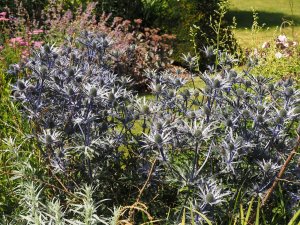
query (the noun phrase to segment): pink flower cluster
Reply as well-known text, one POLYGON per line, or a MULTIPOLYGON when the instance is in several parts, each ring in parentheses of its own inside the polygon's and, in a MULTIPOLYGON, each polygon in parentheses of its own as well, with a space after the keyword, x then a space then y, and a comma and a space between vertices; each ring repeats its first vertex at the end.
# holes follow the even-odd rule
POLYGON ((42 46, 43 42, 41 41, 27 41, 25 40, 21 37, 17 37, 15 38, 11 38, 9 42, 11 43, 9 45, 13 47, 16 47, 16 45, 23 46, 29 46, 30 44, 35 48, 40 48, 42 46))
POLYGON ((30 35, 36 35, 40 34, 44 32, 42 29, 38 29, 36 30, 32 30, 34 31, 27 33, 30 35))
MULTIPOLYGON (((43 43, 42 41, 38 41, 33 40, 33 36, 35 35, 39 35, 45 32, 43 31, 45 30, 39 29, 30 30, 28 29, 30 31, 25 33, 27 34, 18 34, 17 32, 13 38, 7 39, 5 38, 6 36, 4 34, 4 40, 3 41, 5 44, 0 45, 0 53, 2 52, 6 45, 18 50, 20 50, 22 59, 23 58, 27 58, 30 54, 31 49, 30 48, 32 47, 37 49, 41 47, 43 43)), ((0 24, 1 26, 1 21, 9 21, 12 23, 7 24, 6 23, 4 28, 7 30, 11 30, 11 25, 14 26, 18 26, 17 20, 9 17, 7 12, 0 12, 0 24)), ((4 33, 5 34, 6 30, 4 33)))
MULTIPOLYGON (((275 39, 276 49, 278 50, 275 54, 275 58, 279 58, 292 56, 293 53, 292 48, 298 45, 299 44, 295 41, 289 41, 286 35, 280 35, 275 39)), ((270 42, 264 42, 262 46, 262 49, 266 49, 271 47, 271 46, 270 42)))
POLYGON ((0 12, 0 21, 10 21, 8 20, 10 19, 6 18, 7 12, 0 12))
POLYGON ((10 44, 9 45, 13 47, 16 47, 16 45, 23 46, 29 46, 29 45, 28 41, 26 41, 21 37, 14 37, 16 38, 12 38, 9 40, 10 44))
MULTIPOLYGON (((29 39, 28 41, 26 40, 22 37, 14 37, 16 38, 11 38, 9 41, 9 46, 13 47, 14 48, 21 47, 25 47, 27 48, 23 48, 21 54, 21 58, 25 59, 26 58, 30 55, 30 51, 29 46, 31 46, 36 49, 40 48, 42 46, 43 42, 44 41, 32 41, 29 39)), ((5 47, 0 45, 0 52, 4 49, 4 48, 5 47)), ((41 30, 39 30, 40 33, 40 31, 44 32, 41 30)))

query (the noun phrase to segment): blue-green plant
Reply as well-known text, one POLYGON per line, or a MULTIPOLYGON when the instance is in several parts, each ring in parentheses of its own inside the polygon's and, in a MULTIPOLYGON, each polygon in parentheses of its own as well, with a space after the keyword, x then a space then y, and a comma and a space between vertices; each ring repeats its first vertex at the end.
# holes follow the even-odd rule
MULTIPOLYGON (((84 183, 102 186, 102 191, 97 194, 96 199, 109 198, 107 205, 125 205, 144 202, 152 209, 154 215, 162 219, 171 207, 168 222, 180 222, 184 210, 187 217, 197 224, 202 223, 204 217, 216 222, 230 220, 228 210, 235 204, 237 192, 244 193, 238 205, 247 203, 255 196, 263 198, 275 180, 278 172, 286 162, 286 158, 295 145, 300 112, 299 99, 300 91, 294 88, 292 79, 276 82, 260 75, 256 76, 251 72, 256 65, 256 59, 250 59, 248 68, 239 73, 232 68, 236 60, 226 52, 218 52, 218 70, 214 69, 215 61, 208 65, 207 70, 199 75, 205 84, 204 88, 183 88, 187 81, 168 71, 146 70, 145 75, 155 98, 151 99, 141 98, 130 88, 131 80, 122 74, 114 75, 114 65, 107 51, 111 43, 110 38, 102 33, 85 32, 74 41, 68 41, 61 47, 45 46, 28 60, 25 67, 10 72, 24 73, 24 77, 13 86, 13 99, 18 102, 24 115, 31 120, 35 128, 34 133, 40 146, 39 151, 50 172, 63 179, 63 185, 69 192, 84 183), (185 211, 189 204, 192 210, 185 211)), ((299 205, 299 190, 296 185, 298 180, 297 156, 288 162, 285 173, 280 178, 290 182, 283 182, 286 212, 288 218, 299 205)), ((131 214, 131 222, 141 221, 137 215, 131 214)), ((192 56, 186 56, 187 61, 191 64, 192 56)), ((272 192, 269 201, 274 203, 274 196, 272 192)))

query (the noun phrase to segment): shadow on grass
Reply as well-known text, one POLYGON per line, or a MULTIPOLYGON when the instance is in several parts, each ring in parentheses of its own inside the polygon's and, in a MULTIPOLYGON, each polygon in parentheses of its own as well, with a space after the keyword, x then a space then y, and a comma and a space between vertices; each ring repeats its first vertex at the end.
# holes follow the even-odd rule
MULTIPOLYGON (((271 27, 280 26, 284 20, 293 20, 296 25, 300 25, 300 17, 298 16, 292 16, 282 13, 276 12, 272 12, 256 11, 258 14, 259 19, 258 21, 260 25, 265 24, 266 27, 271 27)), ((237 24, 237 28, 251 28, 253 21, 253 13, 254 12, 250 11, 230 10, 226 15, 226 17, 227 21, 231 22, 233 17, 237 18, 236 19, 237 24)))

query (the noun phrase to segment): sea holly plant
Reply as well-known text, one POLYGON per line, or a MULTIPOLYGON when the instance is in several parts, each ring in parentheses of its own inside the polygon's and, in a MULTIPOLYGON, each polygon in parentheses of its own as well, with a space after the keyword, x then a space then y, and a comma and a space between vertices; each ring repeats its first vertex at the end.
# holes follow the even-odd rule
MULTIPOLYGON (((96 194, 96 201, 105 198, 111 199, 106 203, 111 206, 137 203, 155 206, 151 211, 157 218, 163 218, 170 208, 169 221, 178 223, 186 207, 191 206, 196 211, 217 222, 230 220, 228 210, 234 215, 233 207, 239 193, 243 193, 243 199, 250 201, 254 196, 263 197, 275 179, 277 174, 295 144, 296 134, 295 130, 299 123, 300 107, 299 90, 295 89, 291 79, 276 82, 261 76, 252 75, 251 69, 255 67, 255 60, 250 61, 248 68, 241 72, 235 71, 233 67, 235 60, 228 54, 222 52, 217 70, 210 64, 207 70, 199 75, 204 83, 204 87, 187 88, 185 84, 189 81, 179 77, 167 70, 146 70, 145 75, 154 98, 141 97, 131 89, 132 80, 124 74, 115 74, 115 62, 111 62, 110 51, 111 39, 103 33, 84 32, 81 36, 58 47, 44 45, 26 64, 10 72, 22 74, 23 78, 18 80, 13 87, 13 98, 20 103, 20 108, 26 117, 32 121, 36 138, 40 145, 40 152, 52 175, 63 178, 64 187, 70 190, 85 183, 101 187, 102 191, 96 194)), ((299 170, 296 157, 289 164, 283 177, 286 182, 282 182, 288 210, 293 211, 300 204, 294 199, 299 197, 299 170)), ((199 215, 186 215, 197 224, 203 222, 199 215)), ((129 218, 138 222, 132 214, 129 218)))

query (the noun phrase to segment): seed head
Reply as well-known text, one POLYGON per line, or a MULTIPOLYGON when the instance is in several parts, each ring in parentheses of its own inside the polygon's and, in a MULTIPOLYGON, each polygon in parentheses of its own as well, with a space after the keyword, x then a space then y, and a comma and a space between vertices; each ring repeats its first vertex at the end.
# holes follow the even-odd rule
POLYGON ((237 95, 240 97, 242 97, 244 94, 244 90, 242 89, 238 89, 237 91, 237 95))
POLYGON ((205 93, 211 93, 211 87, 209 86, 205 86, 205 93))
POLYGON ((259 114, 259 116, 258 114, 256 120, 258 123, 262 123, 264 120, 263 116, 259 114))
POLYGON ((48 146, 49 145, 53 142, 52 136, 48 134, 46 134, 45 138, 45 142, 48 146))
POLYGON ((190 118, 193 119, 197 116, 196 115, 195 112, 191 112, 190 114, 190 118))
POLYGON ((178 79, 175 80, 175 85, 180 86, 181 85, 181 81, 178 79))
POLYGON ((230 79, 233 79, 237 77, 237 72, 233 70, 231 70, 230 69, 229 74, 230 79))
POLYGON ((189 90, 185 89, 182 93, 182 96, 186 99, 188 99, 190 97, 190 93, 189 90))
POLYGON ((68 89, 68 94, 71 96, 73 96, 75 93, 73 89, 71 88, 68 89))
POLYGON ((274 83, 273 85, 272 83, 268 85, 268 89, 271 93, 274 89, 274 83))
POLYGON ((283 118, 280 116, 276 118, 275 121, 275 122, 279 124, 283 123, 283 118))
POLYGON ((69 77, 73 77, 75 74, 74 70, 71 68, 68 70, 68 75, 69 77))
POLYGON ((231 119, 227 119, 226 122, 226 126, 231 127, 233 126, 233 123, 231 119))
POLYGON ((199 129, 198 129, 194 132, 194 136, 197 138, 200 138, 202 135, 202 131, 199 129))
POLYGON ((247 80, 245 83, 246 88, 248 88, 252 86, 252 85, 251 81, 247 80))
POLYGON ((257 108, 258 113, 260 114, 264 113, 265 109, 266 108, 262 105, 258 105, 257 108))
POLYGON ((19 80, 17 82, 17 86, 20 91, 21 89, 21 91, 25 89, 26 87, 23 81, 19 80))
POLYGON ((157 92, 161 92, 162 90, 162 86, 159 84, 157 84, 155 88, 156 93, 157 92))
POLYGON ((40 71, 43 77, 44 76, 45 76, 48 70, 46 66, 41 66, 40 71))
POLYGON ((169 90, 169 97, 171 98, 175 97, 175 94, 174 90, 169 90))
POLYGON ((242 111, 243 116, 246 118, 250 117, 250 113, 249 110, 246 109, 242 111))
POLYGON ((215 79, 213 85, 214 88, 220 88, 221 84, 220 80, 219 79, 215 79))
POLYGON ((159 145, 163 143, 163 140, 160 134, 155 134, 154 139, 155 143, 159 145))
POLYGON ((210 109, 206 106, 204 106, 204 110, 203 110, 206 115, 209 115, 210 113, 210 109))
POLYGON ((149 106, 145 105, 142 107, 142 113, 145 114, 149 114, 150 113, 150 109, 149 106))
POLYGON ((110 101, 111 102, 115 100, 115 96, 111 91, 108 95, 108 101, 110 101))
POLYGON ((265 172, 269 171, 270 170, 272 166, 270 162, 268 162, 264 164, 263 169, 265 172))
POLYGON ((285 94, 287 97, 291 97, 294 93, 294 92, 293 88, 289 87, 288 86, 285 90, 285 94))
POLYGON ((48 46, 50 45, 44 45, 44 50, 46 53, 50 53, 51 51, 50 47, 48 46))
POLYGON ((287 115, 287 111, 284 109, 282 109, 282 111, 281 109, 279 113, 280 117, 286 117, 287 115))
POLYGON ((54 80, 57 85, 60 85, 61 82, 59 77, 58 76, 54 76, 54 80))
POLYGON ((92 97, 96 97, 97 95, 97 89, 94 87, 93 86, 90 90, 89 96, 92 97))
POLYGON ((210 203, 214 202, 215 200, 214 195, 213 194, 209 192, 209 193, 206 194, 205 198, 205 202, 210 203))
POLYGON ((229 143, 228 146, 229 150, 232 151, 236 148, 235 147, 233 143, 229 143))
POLYGON ((283 84, 283 86, 288 87, 288 86, 292 86, 293 84, 293 80, 290 78, 288 78, 283 84))

